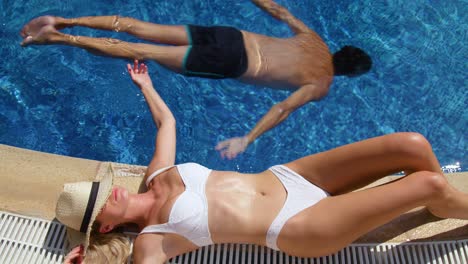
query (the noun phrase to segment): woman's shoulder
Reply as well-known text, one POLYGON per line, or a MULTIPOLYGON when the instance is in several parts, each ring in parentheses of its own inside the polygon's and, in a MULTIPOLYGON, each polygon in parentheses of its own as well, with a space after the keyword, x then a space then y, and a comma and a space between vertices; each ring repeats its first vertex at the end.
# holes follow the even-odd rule
POLYGON ((170 165, 166 166, 160 166, 156 168, 151 168, 153 167, 149 166, 146 173, 147 175, 145 183, 148 188, 150 188, 150 184, 151 184, 153 179, 157 177, 159 175, 176 166, 177 165, 170 165))

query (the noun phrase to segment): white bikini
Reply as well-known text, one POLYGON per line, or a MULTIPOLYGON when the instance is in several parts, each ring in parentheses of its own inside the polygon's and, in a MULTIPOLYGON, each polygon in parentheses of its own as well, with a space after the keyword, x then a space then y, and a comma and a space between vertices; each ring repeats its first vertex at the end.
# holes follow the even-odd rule
POLYGON ((268 247, 277 250, 279 250, 276 242, 279 234, 286 221, 301 211, 313 205, 330 195, 322 189, 311 183, 295 172, 284 165, 277 165, 269 168, 282 183, 287 193, 287 196, 284 205, 270 226, 266 236, 266 243, 268 247))
POLYGON ((188 239, 193 243, 200 247, 212 244, 208 223, 208 205, 205 190, 205 185, 211 170, 205 167, 195 163, 185 163, 183 164, 170 166, 158 170, 150 175, 146 182, 147 187, 152 179, 161 173, 171 168, 176 167, 185 185, 185 190, 176 200, 170 212, 168 222, 163 224, 146 226, 140 233, 175 233, 183 236, 188 239))
MULTIPOLYGON (((147 226, 139 233, 175 233, 183 236, 199 247, 213 244, 209 230, 208 219, 208 205, 205 190, 206 183, 211 170, 205 167, 195 163, 185 163, 183 164, 170 166, 158 170, 150 175, 146 182, 147 187, 154 177, 171 168, 176 167, 185 185, 186 189, 176 200, 171 210, 168 222, 163 224, 147 226)), ((287 167, 282 165, 277 165, 268 169, 273 172, 282 183, 287 193, 287 198, 281 210, 270 226, 266 236, 266 246, 279 251, 276 242, 279 234, 286 221, 304 209, 313 205, 325 197, 330 196, 325 191, 314 185, 287 167)))

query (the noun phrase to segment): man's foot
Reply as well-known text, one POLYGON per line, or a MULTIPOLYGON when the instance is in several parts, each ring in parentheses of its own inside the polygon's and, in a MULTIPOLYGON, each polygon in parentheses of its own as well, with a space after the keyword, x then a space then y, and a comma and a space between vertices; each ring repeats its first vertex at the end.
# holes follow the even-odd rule
POLYGON ((51 16, 42 16, 32 20, 27 24, 23 28, 20 32, 20 34, 23 38, 21 45, 26 46, 30 44, 44 44, 50 41, 51 36, 59 34, 56 28, 57 23, 55 18, 51 16))

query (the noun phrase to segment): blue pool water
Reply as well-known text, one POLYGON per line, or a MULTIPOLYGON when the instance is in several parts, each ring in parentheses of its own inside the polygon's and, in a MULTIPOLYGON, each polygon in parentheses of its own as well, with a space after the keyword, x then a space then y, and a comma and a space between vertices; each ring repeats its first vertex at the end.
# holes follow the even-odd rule
MULTIPOLYGON (((322 101, 310 104, 291 115, 288 120, 256 141, 244 154, 232 161, 222 160, 214 149, 217 142, 226 138, 245 134, 273 104, 286 98, 290 92, 242 84, 233 80, 211 80, 185 77, 168 71, 153 63, 149 63, 155 86, 175 114, 178 124, 177 162, 194 161, 215 169, 236 169, 247 172, 260 171, 272 165, 286 162, 303 156, 367 138, 399 131, 416 131, 426 136, 431 141, 442 166, 454 165, 455 170, 466 170, 467 91, 467 30, 467 1, 369 1, 335 1, 278 1, 322 36, 333 51, 346 44, 358 46, 369 52, 374 61, 374 67, 369 74, 353 79, 342 77, 336 79, 327 97, 322 101)), ((18 32, 25 23, 35 16, 49 14, 70 17, 78 16, 120 14, 158 23, 173 24, 224 24, 259 33, 282 37, 292 36, 286 25, 271 18, 248 1, 218 0, 101 1, 1 0, 0 5, 0 35, 2 42, 0 52, 0 143, 36 150, 85 158, 146 165, 151 158, 153 151, 155 128, 142 96, 126 74, 124 60, 98 57, 79 49, 61 46, 39 46, 20 48, 18 32)), ((138 41, 127 35, 80 28, 64 30, 73 34, 114 37, 129 41, 138 41)))

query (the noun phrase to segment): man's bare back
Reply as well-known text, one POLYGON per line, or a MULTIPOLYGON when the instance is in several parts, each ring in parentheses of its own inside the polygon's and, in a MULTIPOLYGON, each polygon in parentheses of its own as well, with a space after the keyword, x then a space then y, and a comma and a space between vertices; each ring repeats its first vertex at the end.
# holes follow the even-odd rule
POLYGON ((242 31, 249 60, 249 65, 247 70, 239 79, 243 81, 280 89, 296 89, 308 84, 321 83, 326 83, 325 87, 321 85, 322 89, 327 89, 333 78, 333 68, 332 55, 329 51, 328 47, 320 37, 313 31, 299 34, 290 38, 275 38, 244 31, 242 31))

